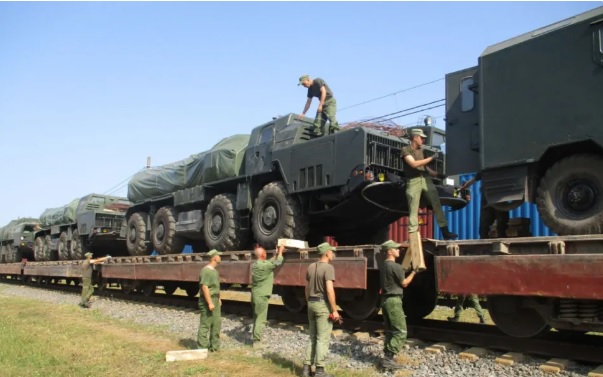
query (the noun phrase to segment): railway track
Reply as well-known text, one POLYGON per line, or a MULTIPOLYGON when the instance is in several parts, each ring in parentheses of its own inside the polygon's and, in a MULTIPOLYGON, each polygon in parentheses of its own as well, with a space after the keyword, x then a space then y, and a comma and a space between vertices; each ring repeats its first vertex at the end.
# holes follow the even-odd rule
MULTIPOLYGON (((424 346, 427 351, 441 349, 462 351, 468 347, 478 347, 489 352, 510 352, 583 362, 590 364, 603 364, 603 336, 551 331, 542 337, 524 339, 507 336, 493 326, 468 323, 454 323, 438 320, 421 320, 408 323, 408 336, 414 340, 409 343, 419 346, 424 346), (437 347, 430 346, 434 342, 438 343, 437 347)), ((167 295, 157 292, 144 294, 137 292, 127 294, 113 286, 102 289, 97 289, 96 293, 105 299, 125 301, 171 308, 176 310, 197 311, 198 298, 178 295, 167 295)), ((358 321, 345 317, 343 325, 337 327, 339 335, 354 337, 359 341, 378 343, 383 337, 383 323, 379 316, 372 320, 358 321)), ((305 312, 291 313, 281 305, 271 305, 268 317, 275 323, 288 324, 304 328, 303 324, 307 323, 305 312)), ((247 301, 223 299, 222 313, 238 316, 251 317, 251 307, 247 301)), ((30 282, 26 285, 43 289, 59 290, 78 295, 82 289, 78 286, 72 285, 30 282)), ((17 284, 24 284, 20 280, 3 279, 2 282, 17 284)))

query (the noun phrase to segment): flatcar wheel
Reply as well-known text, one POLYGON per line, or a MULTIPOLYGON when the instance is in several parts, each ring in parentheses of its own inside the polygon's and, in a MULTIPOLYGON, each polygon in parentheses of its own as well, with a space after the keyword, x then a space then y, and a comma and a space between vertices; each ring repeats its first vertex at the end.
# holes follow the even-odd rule
POLYGON ((350 300, 340 300, 338 303, 345 314, 349 317, 356 320, 365 320, 374 317, 379 311, 379 276, 376 274, 368 274, 367 289, 363 291, 362 295, 357 296, 350 300))
POLYGON ((144 296, 147 297, 151 297, 155 292, 156 288, 156 284, 152 282, 148 282, 150 283, 146 283, 141 286, 141 290, 144 296))
POLYGON ((282 301, 284 306, 289 312, 296 313, 302 312, 306 307, 304 288, 296 287, 283 287, 281 294, 282 301))
POLYGON ((424 258, 427 269, 419 273, 414 277, 413 281, 408 287, 404 289, 403 304, 403 309, 408 320, 419 320, 429 315, 436 307, 438 296, 436 285, 434 265, 434 258, 432 254, 424 252, 424 258))
POLYGON ((164 291, 166 295, 170 296, 173 295, 177 288, 177 285, 173 283, 164 283, 163 286, 164 291))
POLYGON ((128 295, 133 293, 136 287, 136 283, 133 281, 125 280, 120 283, 121 284, 121 288, 124 293, 128 295))
POLYGON ((199 287, 197 286, 189 286, 184 288, 187 294, 187 296, 192 298, 196 296, 199 292, 199 287))
POLYGON ((514 337, 523 338, 535 337, 547 332, 551 329, 546 322, 536 310, 523 305, 524 298, 513 296, 487 296, 488 309, 493 321, 500 330, 506 334, 514 337))

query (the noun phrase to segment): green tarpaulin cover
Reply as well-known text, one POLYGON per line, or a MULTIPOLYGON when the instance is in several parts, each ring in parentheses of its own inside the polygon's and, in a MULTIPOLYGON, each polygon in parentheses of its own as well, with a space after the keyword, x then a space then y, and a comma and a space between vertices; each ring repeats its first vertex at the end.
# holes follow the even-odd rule
POLYGON ((186 159, 158 167, 147 169, 136 174, 128 183, 128 199, 133 202, 139 202, 152 198, 172 193, 179 190, 217 181, 242 175, 241 169, 244 157, 244 153, 249 141, 249 135, 235 135, 223 139, 208 151, 192 155, 186 159))
POLYGON ((47 209, 41 214, 40 219, 41 226, 45 228, 55 225, 71 224, 76 222, 76 211, 80 201, 80 199, 78 198, 65 205, 61 207, 55 208, 51 208, 47 209))

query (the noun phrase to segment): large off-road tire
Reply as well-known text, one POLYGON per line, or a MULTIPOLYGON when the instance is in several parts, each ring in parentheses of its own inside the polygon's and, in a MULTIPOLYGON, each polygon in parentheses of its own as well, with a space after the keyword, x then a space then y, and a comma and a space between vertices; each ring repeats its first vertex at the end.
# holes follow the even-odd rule
POLYGON ((160 255, 181 253, 184 246, 184 240, 180 237, 176 235, 176 219, 177 217, 175 209, 171 207, 161 207, 154 216, 151 234, 151 239, 154 248, 160 255))
POLYGON ((135 256, 149 255, 151 250, 151 244, 147 240, 147 229, 145 219, 147 214, 143 213, 133 213, 129 219, 128 218, 126 240, 128 252, 130 255, 135 256))
POLYGON ((39 236, 35 238, 34 243, 34 257, 35 261, 43 261, 45 260, 43 250, 44 252, 44 239, 40 236, 39 236))
POLYGON ((379 245, 388 240, 389 238, 389 226, 381 228, 358 229, 352 232, 346 232, 341 234, 336 237, 336 240, 339 246, 364 245, 379 245))
POLYGON ((252 227, 254 236, 257 242, 267 249, 271 249, 275 248, 279 238, 286 238, 304 240, 309 230, 309 226, 307 217, 303 215, 301 205, 294 197, 287 195, 287 191, 283 182, 273 182, 264 186, 255 200, 252 213, 252 227))
POLYGON ((222 251, 228 251, 239 250, 242 245, 246 243, 248 236, 248 231, 241 229, 240 222, 240 217, 235 208, 236 199, 234 195, 228 194, 221 194, 214 197, 210 202, 205 212, 204 225, 203 230, 206 244, 209 249, 216 249, 222 251))
POLYGON ((603 233, 603 156, 588 154, 578 154, 567 157, 550 167, 540 182, 536 196, 536 201, 539 212, 544 222, 551 230, 560 235, 599 234, 603 233))
POLYGON ((50 235, 46 235, 44 239, 44 246, 43 248, 44 260, 47 261, 53 260, 52 256, 52 252, 51 248, 52 244, 52 239, 50 235))
POLYGON ((86 241, 84 237, 79 235, 79 231, 77 229, 72 233, 71 249, 70 251, 71 259, 76 260, 80 260, 84 259, 85 254, 90 251, 89 247, 86 245, 86 241))
POLYGON ((65 232, 61 232, 57 245, 58 256, 59 260, 68 260, 69 258, 69 251, 67 247, 67 235, 65 232))

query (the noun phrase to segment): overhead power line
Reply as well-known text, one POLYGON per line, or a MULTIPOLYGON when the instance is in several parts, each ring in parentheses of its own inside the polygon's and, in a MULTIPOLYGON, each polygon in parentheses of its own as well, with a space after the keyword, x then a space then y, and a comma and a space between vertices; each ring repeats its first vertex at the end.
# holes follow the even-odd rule
POLYGON ((111 193, 115 192, 122 189, 124 187, 125 187, 130 179, 139 172, 145 169, 140 169, 140 170, 136 172, 130 176, 123 180, 104 192, 103 194, 107 195, 111 195, 111 193))
MULTIPOLYGON (((379 122, 379 119, 390 117, 390 116, 407 112, 408 111, 417 109, 430 105, 444 101, 444 99, 439 99, 441 100, 438 100, 419 105, 391 113, 376 117, 359 121, 362 123, 375 121, 379 122)), ((435 106, 437 107, 444 106, 444 104, 439 104, 441 105, 435 106)), ((428 109, 423 109, 418 111, 419 112, 428 109)), ((395 117, 391 119, 394 119, 399 117, 395 117)), ((413 112, 412 115, 413 114, 417 112, 413 112)), ((401 117, 403 116, 398 116, 401 117)))
POLYGON ((441 104, 429 107, 420 109, 416 111, 388 118, 376 121, 376 123, 380 123, 389 121, 400 118, 419 113, 423 112, 423 111, 441 107, 442 107, 446 104, 441 104))
POLYGON ((405 92, 421 87, 435 83, 444 80, 444 78, 440 78, 440 79, 435 80, 421 84, 394 92, 389 94, 365 101, 339 109, 337 112, 339 112, 352 108, 359 106, 379 100, 405 92))

